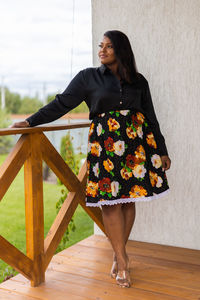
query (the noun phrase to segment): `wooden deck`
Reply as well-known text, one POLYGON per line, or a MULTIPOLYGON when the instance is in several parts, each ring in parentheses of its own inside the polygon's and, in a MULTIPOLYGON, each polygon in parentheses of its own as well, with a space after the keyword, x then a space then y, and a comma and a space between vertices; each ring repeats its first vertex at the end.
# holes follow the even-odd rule
POLYGON ((106 300, 110 299, 119 300, 143 300, 194 299, 200 299, 200 251, 189 249, 135 241, 129 241, 127 247, 128 252, 131 262, 131 269, 132 287, 128 289, 117 286, 114 279, 110 278, 109 273, 112 260, 112 252, 110 244, 106 237, 98 235, 93 235, 54 256, 46 272, 46 282, 37 287, 30 287, 30 282, 23 275, 18 275, 5 282, 0 285, 0 299, 6 300, 7 299, 21 300, 30 299, 42 299, 59 300, 63 299, 78 300, 85 300, 89 299, 98 300, 106 300))

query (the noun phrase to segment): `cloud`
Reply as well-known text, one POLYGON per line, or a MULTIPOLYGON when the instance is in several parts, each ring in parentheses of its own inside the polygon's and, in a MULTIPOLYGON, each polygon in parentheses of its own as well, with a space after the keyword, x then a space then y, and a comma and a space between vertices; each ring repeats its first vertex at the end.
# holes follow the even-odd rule
POLYGON ((0 76, 5 76, 5 83, 11 90, 25 94, 30 93, 34 94, 37 91, 42 93, 43 83, 46 82, 47 93, 57 92, 57 90, 64 90, 70 79, 71 67, 71 49, 73 45, 73 75, 75 75, 79 70, 92 65, 92 46, 91 13, 90 0, 75 0, 74 37, 72 41, 72 22, 73 10, 72 1, 60 0, 36 0, 32 1, 28 0, 8 0, 0 2, 0 17, 1 21, 0 34, 0 76))

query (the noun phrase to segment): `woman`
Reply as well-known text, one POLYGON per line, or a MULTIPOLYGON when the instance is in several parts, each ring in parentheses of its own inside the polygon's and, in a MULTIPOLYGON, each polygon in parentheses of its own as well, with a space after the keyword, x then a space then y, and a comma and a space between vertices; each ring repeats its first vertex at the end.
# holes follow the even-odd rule
POLYGON ((84 100, 90 109, 89 119, 92 120, 90 125, 88 139, 87 166, 86 206, 101 206, 105 229, 114 251, 111 275, 121 287, 130 287, 131 283, 129 271, 129 260, 125 247, 135 219, 135 201, 148 201, 166 194, 169 188, 165 171, 170 168, 171 163, 162 133, 157 120, 152 101, 148 82, 142 74, 137 71, 135 60, 129 40, 125 34, 116 30, 104 32, 103 39, 99 46, 99 55, 101 66, 96 68, 87 68, 79 72, 72 80, 64 92, 57 95, 53 101, 22 122, 16 123, 11 127, 21 127, 34 126, 52 121, 59 118, 78 105, 84 100))

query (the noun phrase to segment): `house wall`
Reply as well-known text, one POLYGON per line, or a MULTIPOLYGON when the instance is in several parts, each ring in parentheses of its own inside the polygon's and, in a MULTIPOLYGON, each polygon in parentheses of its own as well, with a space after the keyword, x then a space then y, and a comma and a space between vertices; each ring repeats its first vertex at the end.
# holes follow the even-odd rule
MULTIPOLYGON (((149 83, 154 106, 161 130, 165 138, 171 162, 171 168, 166 172, 170 188, 170 192, 167 196, 147 202, 136 202, 136 220, 130 238, 136 240, 196 249, 200 249, 200 228, 199 224, 200 206, 200 182, 199 178, 200 166, 199 150, 200 146, 200 130, 199 126, 200 100, 200 0, 127 0, 123 2, 119 0, 92 0, 93 58, 94 67, 99 65, 97 53, 99 42, 102 38, 105 31, 113 29, 120 30, 127 34, 131 42, 138 69, 147 79, 149 83)), ((95 225, 95 234, 103 234, 100 230, 95 225)))

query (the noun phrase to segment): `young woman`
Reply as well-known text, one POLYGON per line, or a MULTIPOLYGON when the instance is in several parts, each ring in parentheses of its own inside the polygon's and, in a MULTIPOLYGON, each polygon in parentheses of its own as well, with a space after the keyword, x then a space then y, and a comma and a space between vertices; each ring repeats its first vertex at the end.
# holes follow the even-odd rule
POLYGON ((64 92, 57 95, 53 101, 22 122, 15 123, 12 127, 21 127, 34 126, 52 121, 64 115, 83 101, 87 103, 90 111, 89 118, 91 122, 88 137, 87 168, 88 176, 86 190, 86 206, 101 206, 105 229, 114 251, 111 272, 111 276, 116 279, 117 284, 123 287, 130 287, 131 283, 129 269, 129 260, 126 251, 126 246, 135 218, 135 201, 148 201, 163 196, 169 191, 169 187, 165 171, 170 168, 171 163, 166 146, 164 137, 161 132, 152 101, 148 82, 144 76, 137 71, 135 60, 128 37, 122 32, 115 30, 104 32, 103 38, 99 46, 99 55, 101 66, 82 70, 74 77, 64 92))

